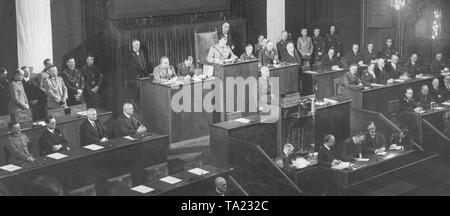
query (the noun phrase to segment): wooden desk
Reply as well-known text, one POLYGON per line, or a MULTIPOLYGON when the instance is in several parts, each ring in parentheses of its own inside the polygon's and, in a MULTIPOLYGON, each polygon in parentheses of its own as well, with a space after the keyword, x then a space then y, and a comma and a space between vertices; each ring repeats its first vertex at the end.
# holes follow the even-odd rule
POLYGON ((306 96, 314 94, 316 92, 316 98, 319 100, 325 98, 333 97, 337 95, 337 85, 339 84, 339 80, 350 70, 346 69, 342 70, 335 71, 331 70, 322 71, 324 70, 310 71, 304 71, 301 76, 302 84, 302 96, 306 96), (317 93, 315 89, 315 88, 317 88, 317 93))
POLYGON ((425 79, 415 79, 401 83, 396 83, 382 87, 375 87, 371 89, 367 90, 360 90, 349 88, 347 92, 348 92, 348 96, 352 101, 352 108, 361 109, 378 112, 386 116, 399 110, 400 102, 405 96, 404 93, 408 87, 413 88, 414 92, 419 92, 422 85, 426 84, 431 86, 432 78, 427 78, 425 79))
MULTIPOLYGON (((252 60, 254 61, 241 62, 233 64, 226 64, 222 65, 218 64, 213 64, 214 70, 214 76, 221 80, 223 84, 224 88, 223 95, 222 94, 223 104, 225 108, 227 106, 226 102, 227 94, 230 94, 231 89, 225 89, 227 82, 226 83, 227 78, 243 78, 244 80, 250 77, 255 77, 255 78, 259 77, 258 66, 259 60, 252 60)), ((248 107, 249 101, 249 97, 246 97, 246 110, 238 110, 236 101, 237 95, 237 88, 235 85, 234 90, 234 110, 241 112, 243 117, 250 116, 256 113, 249 112, 248 107)), ((234 113, 232 112, 223 112, 214 115, 213 123, 216 123, 228 120, 227 113, 234 113)), ((249 95, 249 91, 247 88, 244 95, 249 95)))
MULTIPOLYGON (((68 141, 69 147, 73 149, 79 147, 80 141, 79 129, 81 125, 87 118, 79 115, 65 115, 67 116, 57 117, 57 128, 63 133, 65 137, 68 141)), ((30 151, 34 156, 38 156, 40 151, 38 141, 45 129, 45 127, 39 126, 38 127, 28 128, 23 128, 22 133, 26 134, 31 142, 30 151)), ((8 134, 2 134, 0 137, 0 165, 5 165, 6 161, 4 149, 8 141, 8 134)), ((98 119, 103 123, 112 117, 112 113, 110 112, 99 109, 97 109, 98 115, 98 119)))
POLYGON ((191 82, 180 85, 174 87, 151 82, 147 79, 140 79, 141 99, 140 105, 142 112, 144 123, 151 130, 163 134, 168 134, 170 143, 174 143, 209 135, 209 125, 213 120, 213 113, 206 112, 203 105, 203 100, 208 93, 214 94, 214 90, 202 88, 206 85, 220 81, 217 79, 195 82, 191 82), (187 107, 190 111, 175 112, 172 103, 180 104, 187 103, 187 107), (191 101, 183 101, 178 97, 186 90, 186 97, 191 101))
POLYGON ((327 175, 325 177, 330 177, 332 184, 336 186, 340 189, 346 189, 350 187, 363 182, 384 174, 388 172, 406 165, 411 163, 417 160, 417 156, 414 155, 415 151, 413 150, 404 152, 398 151, 390 151, 387 155, 383 156, 372 156, 368 162, 357 162, 355 166, 360 167, 353 170, 339 170, 331 169, 320 167, 321 171, 327 175))
POLYGON ((270 77, 278 77, 279 79, 279 91, 280 95, 283 95, 289 93, 299 92, 299 83, 300 65, 298 64, 285 64, 287 65, 282 65, 279 67, 274 67, 270 68, 270 77))
MULTIPOLYGON (((224 176, 230 173, 234 169, 223 169, 208 165, 204 165, 206 166, 198 167, 209 172, 203 176, 199 176, 186 171, 172 175, 170 175, 183 181, 176 184, 170 184, 159 180, 156 182, 142 184, 145 186, 154 189, 152 192, 145 194, 129 189, 125 189, 117 192, 113 196, 192 196, 199 190, 198 186, 203 183, 207 183, 204 185, 208 185, 212 188, 214 188, 214 178, 220 176, 224 176)), ((205 192, 209 188, 202 188, 205 192)))
POLYGON ((53 176, 59 179, 63 184, 64 190, 68 191, 76 189, 92 184, 102 180, 119 176, 128 173, 132 173, 133 183, 138 184, 142 183, 144 178, 143 168, 168 161, 167 160, 168 138, 165 136, 154 134, 153 136, 145 139, 133 141, 123 138, 119 138, 100 144, 104 149, 94 151, 79 147, 62 153, 69 156, 60 160, 56 160, 46 157, 39 157, 33 162, 29 162, 17 165, 24 168, 11 173, 0 169, 0 181, 6 185, 15 194, 22 194, 27 185, 38 176, 44 175, 53 176))

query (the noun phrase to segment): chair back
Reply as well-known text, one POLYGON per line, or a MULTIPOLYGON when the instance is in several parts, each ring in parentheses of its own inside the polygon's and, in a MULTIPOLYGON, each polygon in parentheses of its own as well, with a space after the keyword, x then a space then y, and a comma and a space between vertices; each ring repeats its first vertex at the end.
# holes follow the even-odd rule
POLYGON ((209 63, 207 62, 207 58, 210 48, 218 43, 218 34, 217 30, 213 32, 197 33, 195 30, 195 52, 197 63, 204 65, 209 63))
POLYGON ((145 180, 147 183, 151 182, 155 182, 162 178, 163 178, 169 175, 168 165, 167 163, 164 163, 160 164, 145 168, 144 170, 145 176, 145 180))

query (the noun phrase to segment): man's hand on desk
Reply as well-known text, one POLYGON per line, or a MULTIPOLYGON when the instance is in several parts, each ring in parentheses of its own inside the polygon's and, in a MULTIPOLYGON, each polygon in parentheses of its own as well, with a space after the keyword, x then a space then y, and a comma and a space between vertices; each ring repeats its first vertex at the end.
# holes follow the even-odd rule
POLYGON ((418 107, 414 109, 414 112, 419 113, 423 112, 423 108, 422 107, 418 107))
POLYGON ((143 133, 147 131, 147 128, 143 126, 140 126, 137 131, 137 133, 143 133))
POLYGON ((108 140, 108 138, 104 137, 99 141, 102 142, 107 142, 108 140))
POLYGON ((333 167, 337 166, 342 163, 342 161, 336 159, 334 160, 333 160, 331 164, 332 164, 332 168, 333 167))

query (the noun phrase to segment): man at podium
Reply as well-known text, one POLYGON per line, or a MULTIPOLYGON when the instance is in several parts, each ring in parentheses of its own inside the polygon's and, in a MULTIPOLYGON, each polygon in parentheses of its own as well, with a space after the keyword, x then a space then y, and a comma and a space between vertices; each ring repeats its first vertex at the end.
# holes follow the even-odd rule
POLYGON ((219 40, 219 43, 214 46, 210 48, 207 58, 207 61, 210 63, 222 64, 226 63, 230 63, 236 60, 237 58, 238 57, 234 54, 229 46, 227 46, 227 37, 222 35, 219 40))

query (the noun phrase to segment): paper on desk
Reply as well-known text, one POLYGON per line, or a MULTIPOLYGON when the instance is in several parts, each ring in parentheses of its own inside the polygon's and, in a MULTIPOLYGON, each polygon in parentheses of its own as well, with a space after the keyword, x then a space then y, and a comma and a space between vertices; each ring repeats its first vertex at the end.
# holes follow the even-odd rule
POLYGON ((390 147, 390 150, 401 150, 402 148, 402 146, 399 146, 395 147, 390 147))
POLYGON ((442 76, 450 75, 450 72, 444 72, 446 73, 441 73, 442 76))
POLYGON ((310 163, 306 159, 302 158, 298 158, 297 160, 293 161, 293 165, 298 169, 302 169, 307 167, 310 163))
POLYGON ((47 155, 47 157, 57 160, 67 157, 69 156, 59 153, 55 153, 53 154, 47 155))
POLYGON ((174 177, 168 176, 159 180, 170 184, 175 184, 180 182, 183 181, 174 177))
POLYGON ((350 166, 350 162, 342 162, 337 165, 332 167, 332 169, 341 170, 348 168, 350 166))
POLYGON ((444 110, 446 108, 444 107, 437 107, 434 109, 439 110, 444 110))
POLYGON ((375 87, 384 87, 384 85, 380 84, 372 83, 371 85, 375 87))
POLYGON ((310 74, 317 74, 319 72, 310 71, 306 71, 303 73, 310 74))
POLYGON ((44 121, 41 121, 33 123, 33 125, 38 126, 46 126, 46 123, 44 121))
POLYGON ((154 191, 154 189, 152 188, 147 187, 142 185, 135 187, 131 189, 131 190, 141 193, 145 194, 154 191))
POLYGON ((83 111, 81 112, 77 112, 77 114, 83 116, 87 116, 87 111, 83 111))
POLYGON ((395 79, 394 81, 403 83, 404 82, 407 80, 399 79, 395 79))
POLYGON ((241 123, 247 124, 251 122, 249 119, 241 118, 239 119, 234 120, 241 123))
POLYGON ((376 154, 379 156, 384 156, 388 154, 388 152, 380 152, 376 154))
POLYGON ((10 164, 5 166, 0 167, 0 169, 2 169, 6 171, 13 172, 17 170, 22 169, 23 168, 15 165, 10 164))
POLYGON ((332 104, 336 104, 339 102, 337 101, 332 99, 324 98, 324 102, 330 103, 332 104))
POLYGON ((450 106, 450 102, 445 102, 441 104, 444 104, 442 105, 450 106))
POLYGON ((133 141, 137 140, 135 139, 130 136, 126 136, 123 138, 133 141))
POLYGON ((367 162, 371 159, 365 158, 357 158, 356 161, 361 162, 367 162))
POLYGON ((200 176, 205 175, 209 173, 210 172, 199 168, 194 168, 196 169, 192 169, 187 172, 189 172, 196 175, 200 176))
POLYGON ((93 145, 84 146, 84 148, 94 151, 95 151, 105 148, 103 147, 95 144, 91 144, 93 145))
POLYGON ((422 110, 422 111, 417 112, 420 114, 426 113, 426 111, 422 110))

